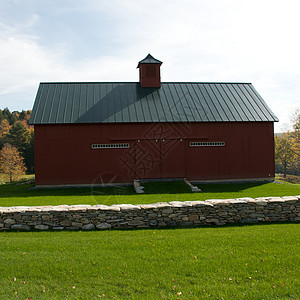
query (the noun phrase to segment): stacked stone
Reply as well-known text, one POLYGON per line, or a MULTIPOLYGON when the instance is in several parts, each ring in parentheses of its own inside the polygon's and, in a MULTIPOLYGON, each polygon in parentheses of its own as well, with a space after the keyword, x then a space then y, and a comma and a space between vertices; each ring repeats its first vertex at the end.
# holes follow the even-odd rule
POLYGON ((249 198, 244 198, 220 200, 195 201, 160 203, 145 205, 135 205, 125 204, 108 206, 104 205, 73 205, 30 207, 0 207, 0 230, 91 230, 98 229, 100 230, 114 228, 143 228, 166 227, 180 227, 210 225, 220 225, 240 223, 279 222, 287 221, 290 222, 300 222, 300 196, 289 196, 285 197, 249 198))

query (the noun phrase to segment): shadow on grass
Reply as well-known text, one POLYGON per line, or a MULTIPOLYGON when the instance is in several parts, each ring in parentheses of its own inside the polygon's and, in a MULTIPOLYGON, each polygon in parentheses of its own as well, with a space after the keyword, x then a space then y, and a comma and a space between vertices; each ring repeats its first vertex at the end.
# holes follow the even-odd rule
POLYGON ((195 185, 200 188, 202 192, 207 193, 237 193, 250 188, 262 187, 262 186, 270 183, 261 182, 257 182, 255 183, 229 183, 209 184, 199 184, 195 185))
POLYGON ((157 227, 141 228, 112 228, 104 230, 92 229, 94 230, 79 230, 81 229, 65 230, 60 231, 49 229, 51 230, 44 231, 32 229, 30 231, 20 230, 6 230, 1 232, 7 234, 5 235, 14 234, 18 232, 30 234, 35 233, 42 234, 46 234, 50 232, 55 233, 59 235, 63 235, 69 233, 73 234, 74 233, 83 233, 85 234, 93 232, 128 232, 149 231, 153 231, 157 232, 162 231, 191 230, 204 229, 212 229, 219 230, 231 228, 240 228, 247 227, 245 228, 254 227, 262 227, 286 225, 298 225, 297 223, 290 221, 280 221, 276 222, 276 221, 269 222, 265 221, 266 222, 240 223, 228 223, 224 225, 207 224, 187 226, 178 225, 174 226, 157 227))
MULTIPOLYGON (((178 225, 174 226, 157 227, 145 228, 112 228, 107 230, 110 231, 138 231, 142 230, 151 231, 168 230, 172 231, 177 229, 188 230, 200 228, 205 229, 212 229, 212 228, 216 229, 229 228, 250 227, 260 226, 260 227, 276 225, 297 225, 297 223, 290 221, 280 221, 276 222, 276 221, 269 222, 265 221, 266 222, 241 223, 235 222, 237 223, 228 223, 223 225, 207 224, 187 226, 178 225)), ((87 232, 85 231, 80 231, 83 232, 87 232)), ((93 231, 97 231, 99 230, 95 230, 93 231)))
POLYGON ((33 184, 29 185, 21 185, 17 186, 14 184, 6 184, 0 186, 0 198, 21 197, 23 198, 28 197, 53 196, 72 196, 107 195, 132 195, 136 194, 133 186, 126 186, 104 187, 93 187, 79 188, 81 187, 75 188, 55 188, 35 189, 31 189, 35 186, 33 184))
MULTIPOLYGON (((13 184, 6 184, 4 185, 0 185, 0 198, 20 197, 24 198, 29 197, 52 196, 88 196, 133 195, 137 195, 132 185, 128 186, 102 187, 68 188, 55 188, 35 189, 31 189, 35 185, 21 185, 17 186, 13 184)), ((145 195, 170 194, 193 194, 189 186, 182 181, 168 181, 164 182, 147 182, 143 183, 145 195)), ((264 185, 268 185, 270 183, 229 183, 223 184, 196 184, 203 191, 198 195, 209 194, 228 194, 233 193, 237 194, 242 192, 245 190, 253 188, 264 189, 264 185)))
MULTIPOLYGON (((145 194, 175 194, 192 193, 190 188, 185 182, 181 181, 175 181, 173 182, 147 182, 142 184, 145 188, 144 187, 145 194)), ((257 188, 269 183, 257 182, 255 183, 227 183, 205 184, 195 184, 200 188, 203 193, 238 193, 250 188, 257 188)))
POLYGON ((144 186, 144 190, 145 194, 176 194, 191 193, 191 189, 190 188, 185 182, 181 181, 157 181, 155 182, 146 182, 142 183, 142 186, 144 186))

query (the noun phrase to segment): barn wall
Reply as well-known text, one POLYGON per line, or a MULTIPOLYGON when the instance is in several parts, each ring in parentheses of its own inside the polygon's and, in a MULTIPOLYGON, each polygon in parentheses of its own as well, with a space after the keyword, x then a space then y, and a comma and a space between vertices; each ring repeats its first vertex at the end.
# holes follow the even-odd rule
POLYGON ((129 183, 135 179, 156 178, 186 178, 190 180, 214 180, 229 179, 270 178, 274 177, 274 145, 273 122, 229 123, 182 123, 96 124, 71 124, 35 125, 35 153, 36 185, 76 184, 90 184, 115 182, 129 183), (112 149, 92 149, 91 144, 114 144, 117 143, 129 143, 130 148, 112 149), (225 146, 208 146, 190 147, 190 142, 225 142, 225 146))

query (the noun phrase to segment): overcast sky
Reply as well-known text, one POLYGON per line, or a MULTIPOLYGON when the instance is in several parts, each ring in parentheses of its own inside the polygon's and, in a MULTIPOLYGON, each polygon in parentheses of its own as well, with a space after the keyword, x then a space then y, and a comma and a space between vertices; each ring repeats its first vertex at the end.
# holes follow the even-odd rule
POLYGON ((162 81, 212 82, 251 82, 280 120, 275 126, 275 131, 279 131, 294 109, 300 106, 300 43, 299 39, 300 23, 300 0, 247 0, 104 0, 0 0, 0 109, 7 107, 11 110, 31 109, 40 82, 71 81, 138 81, 137 63, 149 53, 163 62, 161 69, 162 81))

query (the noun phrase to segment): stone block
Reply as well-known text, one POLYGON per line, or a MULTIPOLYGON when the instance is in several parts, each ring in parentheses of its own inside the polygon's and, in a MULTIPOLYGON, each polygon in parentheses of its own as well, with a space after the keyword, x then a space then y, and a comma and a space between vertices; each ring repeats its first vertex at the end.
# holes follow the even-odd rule
POLYGON ((41 225, 36 225, 35 224, 34 229, 44 231, 49 230, 49 226, 47 225, 39 224, 41 225))
POLYGON ((160 227, 165 227, 166 225, 166 223, 164 222, 159 222, 157 226, 160 227))
POLYGON ((188 220, 192 222, 198 220, 199 218, 199 216, 197 215, 190 215, 188 218, 188 220))
POLYGON ((8 225, 12 225, 15 224, 15 220, 10 218, 9 218, 5 220, 4 219, 4 223, 8 225))
POLYGON ((189 221, 185 222, 181 221, 177 223, 179 224, 178 225, 181 227, 186 227, 193 226, 193 223, 189 221))
POLYGON ((151 213, 147 215, 149 216, 147 217, 152 218, 156 218, 157 217, 157 213, 151 213))
POLYGON ((141 207, 137 205, 125 204, 120 204, 118 205, 121 210, 140 210, 141 208, 141 207))
POLYGON ((59 231, 65 230, 64 229, 64 227, 60 226, 56 226, 52 228, 52 230, 59 231))
POLYGON ((250 219, 263 218, 266 216, 263 214, 257 214, 253 213, 255 214, 250 214, 249 217, 250 219))
POLYGON ((171 208, 168 208, 164 209, 160 212, 163 214, 172 214, 173 213, 173 209, 171 208))
POLYGON ((85 224, 89 224, 90 222, 91 221, 87 218, 82 218, 81 221, 81 223, 85 224))
POLYGON ((74 222, 73 223, 72 221, 71 226, 79 228, 80 228, 84 225, 82 223, 74 222))
POLYGON ((215 218, 216 219, 206 219, 206 222, 209 223, 218 223, 219 221, 219 220, 215 218))
POLYGON ((167 226, 172 227, 176 227, 177 225, 177 223, 173 220, 169 220, 171 221, 166 222, 167 226))
POLYGON ((109 219, 105 222, 110 223, 117 223, 122 222, 125 220, 123 219, 109 219))
POLYGON ((13 224, 11 227, 12 230, 26 231, 30 231, 31 227, 27 225, 21 224, 13 224))
POLYGON ((144 221, 138 220, 131 220, 133 221, 129 221, 128 224, 130 226, 142 226, 146 225, 144 221))
POLYGON ((84 230, 94 230, 95 229, 95 225, 90 223, 88 224, 83 225, 81 229, 84 230))
POLYGON ((110 224, 106 223, 101 223, 95 226, 97 227, 95 228, 103 230, 108 229, 110 229, 112 226, 110 224))
POLYGON ((72 222, 73 221, 68 220, 64 220, 60 222, 60 225, 64 227, 70 226, 72 222))
POLYGON ((170 220, 171 219, 179 217, 178 216, 178 214, 173 214, 175 213, 169 215, 170 220))
POLYGON ((243 223, 250 223, 248 224, 254 223, 258 223, 258 220, 257 219, 245 218, 243 219, 241 219, 240 222, 243 223))
POLYGON ((69 226, 64 228, 67 230, 72 231, 77 231, 81 229, 79 227, 69 226))
POLYGON ((158 222, 157 220, 150 220, 149 223, 150 226, 157 226, 158 222))

